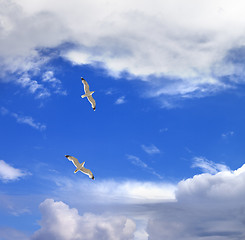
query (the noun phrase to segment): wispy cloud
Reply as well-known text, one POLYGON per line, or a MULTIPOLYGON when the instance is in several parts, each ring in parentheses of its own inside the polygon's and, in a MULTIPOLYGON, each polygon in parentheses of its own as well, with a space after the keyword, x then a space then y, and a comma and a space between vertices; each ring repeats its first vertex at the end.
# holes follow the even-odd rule
POLYGON ((222 138, 227 138, 234 135, 234 131, 227 131, 229 132, 222 133, 221 137, 222 135, 222 138))
POLYGON ((10 113, 9 112, 8 109, 4 108, 5 107, 1 107, 0 110, 2 115, 6 115, 10 113))
POLYGON ((204 157, 195 157, 192 166, 194 168, 199 168, 204 172, 212 174, 215 174, 221 171, 229 171, 229 169, 226 165, 222 164, 215 163, 209 160, 204 157))
POLYGON ((55 77, 54 76, 54 72, 52 71, 46 71, 42 76, 42 81, 50 84, 53 89, 54 89, 54 93, 62 95, 67 95, 67 92, 64 90, 63 90, 61 81, 55 77))
POLYGON ((21 116, 15 113, 12 113, 12 116, 16 118, 17 122, 20 123, 26 124, 38 130, 42 131, 46 129, 46 125, 42 124, 38 122, 35 122, 33 118, 29 116, 21 116))
POLYGON ((122 96, 118 98, 115 102, 115 104, 119 105, 120 104, 124 104, 126 102, 125 97, 126 96, 122 96))
POLYGON ((144 168, 148 168, 148 165, 137 157, 133 155, 127 155, 128 159, 131 160, 131 163, 137 166, 144 168))
POLYGON ((12 228, 6 227, 0 227, 0 239, 5 240, 29 240, 29 236, 23 232, 17 230, 12 228))
POLYGON ((20 179, 22 177, 26 176, 31 174, 27 172, 26 171, 15 168, 8 164, 3 160, 0 160, 0 180, 4 182, 12 181, 20 179))
POLYGON ((108 88, 110 89, 105 90, 105 94, 108 95, 112 95, 116 93, 117 91, 117 90, 113 88, 108 88))
POLYGON ((160 133, 167 132, 168 130, 168 128, 164 127, 166 128, 162 128, 158 131, 160 131, 160 133))
POLYGON ((146 170, 152 174, 156 176, 161 179, 162 179, 162 176, 156 172, 153 168, 150 167, 138 157, 133 155, 127 155, 127 157, 131 162, 133 164, 142 168, 146 170))
POLYGON ((9 115, 15 118, 18 123, 22 124, 26 124, 38 130, 42 131, 46 129, 46 125, 35 121, 32 117, 28 116, 23 116, 13 112, 11 112, 7 109, 3 107, 1 107, 1 114, 4 115, 9 115))
POLYGON ((154 145, 152 144, 148 146, 144 145, 141 145, 142 149, 147 153, 151 155, 152 154, 160 153, 160 150, 154 145))
POLYGON ((36 80, 32 80, 28 75, 29 74, 25 74, 17 80, 17 83, 21 85, 23 87, 28 89, 30 93, 35 94, 36 94, 37 98, 42 98, 50 96, 50 92, 41 84, 39 84, 36 80))
POLYGON ((29 73, 25 73, 15 82, 24 88, 28 89, 28 91, 32 94, 33 94, 38 98, 45 98, 51 96, 52 93, 62 95, 67 95, 67 92, 63 89, 62 84, 62 82, 54 76, 54 72, 52 71, 47 71, 42 74, 42 81, 38 82, 37 80, 32 80, 29 73))

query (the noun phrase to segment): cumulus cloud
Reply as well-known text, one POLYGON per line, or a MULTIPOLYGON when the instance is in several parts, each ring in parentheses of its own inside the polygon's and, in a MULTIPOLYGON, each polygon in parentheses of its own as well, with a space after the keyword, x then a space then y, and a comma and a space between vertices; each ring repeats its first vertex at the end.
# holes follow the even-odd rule
POLYGON ((161 182, 157 183, 149 183, 130 181, 126 182, 110 181, 105 181, 97 183, 93 182, 93 188, 87 182, 71 180, 62 178, 56 181, 59 187, 59 197, 67 200, 70 204, 75 205, 78 209, 72 209, 63 202, 56 202, 50 199, 46 200, 39 206, 42 214, 41 227, 33 236, 32 239, 54 239, 56 235, 60 239, 93 239, 97 238, 97 232, 106 239, 130 239, 145 240, 147 239, 158 240, 166 239, 171 240, 181 239, 186 240, 199 240, 203 239, 212 240, 239 240, 245 238, 245 216, 244 218, 245 208, 244 202, 245 194, 245 165, 234 171, 225 168, 221 168, 215 173, 203 173, 181 181, 176 185, 166 185, 161 182), (93 213, 98 205, 102 206, 99 211, 101 213, 93 213), (88 208, 88 204, 92 204, 92 208, 88 208), (78 210, 83 212, 83 214, 78 214, 78 210), (91 234, 88 234, 87 229, 89 229, 91 234), (129 235, 123 235, 126 231, 129 235), (76 184, 76 188, 74 191, 74 184, 76 184), (116 208, 115 202, 119 205, 116 208), (90 212, 85 213, 89 209, 90 212))
POLYGON ((12 181, 17 180, 20 178, 30 174, 31 173, 26 172, 26 171, 15 168, 10 165, 3 160, 0 160, 0 180, 4 182, 12 181))
POLYGON ((96 239, 98 234, 106 239, 162 240, 163 239, 174 240, 178 239, 189 240, 199 240, 203 239, 212 240, 239 240, 245 238, 245 214, 245 207, 244 203, 245 193, 245 165, 234 171, 229 169, 221 168, 215 173, 202 173, 181 181, 175 185, 168 184, 161 182, 156 183, 130 180, 126 182, 114 181, 104 181, 100 182, 82 181, 61 178, 57 180, 56 198, 62 199, 70 205, 50 199, 45 200, 40 206, 42 217, 40 224, 41 228, 32 236, 32 239, 54 239, 55 237, 61 239, 96 239), (76 206, 77 209, 71 208, 68 206, 76 206), (91 234, 89 236, 87 228, 91 234), (126 231, 128 234, 124 235, 126 231))
POLYGON ((40 204, 40 210, 42 214, 42 220, 40 221, 41 229, 34 233, 31 239, 34 240, 48 239, 72 240, 85 239, 83 240, 97 239, 120 240, 132 240, 134 235, 135 227, 135 223, 130 219, 123 216, 115 216, 97 215, 89 213, 86 213, 80 216, 76 208, 71 208, 66 204, 62 202, 56 202, 52 199, 47 199, 40 204))
POLYGON ((6 115, 8 114, 16 119, 17 122, 21 124, 26 124, 30 126, 35 129, 42 131, 46 129, 46 125, 39 122, 36 122, 32 117, 28 116, 23 116, 13 112, 11 112, 7 109, 3 107, 1 107, 1 113, 2 115, 6 115))
POLYGON ((245 164, 242 167, 235 171, 223 170, 213 175, 207 173, 196 175, 192 178, 187 179, 179 182, 176 192, 176 202, 171 204, 163 204, 159 206, 153 218, 149 219, 147 230, 150 239, 156 240, 165 239, 172 240, 176 239, 191 240, 197 239, 218 240, 224 239, 237 240, 243 239, 245 236, 244 224, 245 220, 244 214, 245 210, 244 201, 245 193, 244 189, 245 185, 245 164))
MULTIPOLYGON (((243 44, 245 36, 243 31, 245 23, 245 17, 242 11, 245 5, 242 0, 238 0, 235 5, 230 1, 210 0, 206 1, 186 0, 182 1, 174 0, 170 2, 156 0, 151 4, 145 0, 141 1, 137 0, 133 2, 128 0, 119 3, 111 0, 98 0, 88 3, 86 1, 72 0, 68 7, 64 1, 39 1, 31 2, 27 0, 19 1, 14 0, 10 1, 2 0, 1 7, 0 27, 2 34, 0 41, 0 62, 2 73, 38 72, 54 56, 61 56, 75 64, 87 64, 103 66, 112 75, 117 77, 126 72, 131 79, 136 78, 151 83, 147 89, 147 95, 152 97, 175 96, 184 98, 199 97, 215 93, 222 90, 235 87, 237 83, 244 83, 244 58, 241 57, 244 50, 243 44), (45 49, 60 49, 54 54, 45 54, 45 49)), ((165 106, 172 106, 166 99, 164 102, 165 106)), ((1 81, 8 81, 6 77, 1 81)))

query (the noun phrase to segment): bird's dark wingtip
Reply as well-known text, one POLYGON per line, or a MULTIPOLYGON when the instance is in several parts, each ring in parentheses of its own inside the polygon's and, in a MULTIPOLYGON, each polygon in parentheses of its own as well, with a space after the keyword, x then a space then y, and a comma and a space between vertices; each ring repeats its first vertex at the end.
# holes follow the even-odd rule
POLYGON ((68 158, 70 156, 71 155, 66 155, 64 156, 68 158))
POLYGON ((85 80, 82 76, 81 79, 81 80, 85 80))
POLYGON ((93 175, 92 179, 95 180, 95 179, 93 175))

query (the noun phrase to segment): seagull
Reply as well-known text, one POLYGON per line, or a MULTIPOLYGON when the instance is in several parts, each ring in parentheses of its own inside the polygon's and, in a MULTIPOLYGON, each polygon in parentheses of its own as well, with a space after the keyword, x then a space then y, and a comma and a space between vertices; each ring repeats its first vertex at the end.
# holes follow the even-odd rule
POLYGON ((89 86, 86 80, 82 77, 81 78, 82 82, 84 86, 84 90, 85 94, 80 96, 83 97, 81 98, 87 97, 88 100, 91 104, 94 111, 95 111, 96 105, 96 103, 93 97, 92 98, 92 93, 93 95, 94 91, 90 91, 89 88, 89 86))
POLYGON ((79 170, 85 174, 89 176, 89 178, 93 179, 94 181, 94 176, 90 170, 85 168, 84 167, 85 162, 83 162, 80 164, 77 158, 74 157, 69 155, 65 155, 65 156, 68 160, 72 161, 75 166, 76 166, 76 170, 73 172, 75 173, 79 171, 79 170))

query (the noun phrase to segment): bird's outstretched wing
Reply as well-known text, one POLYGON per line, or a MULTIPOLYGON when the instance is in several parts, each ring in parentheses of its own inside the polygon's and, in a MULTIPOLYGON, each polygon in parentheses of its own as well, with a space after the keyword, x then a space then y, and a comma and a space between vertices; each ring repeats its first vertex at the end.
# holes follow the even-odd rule
POLYGON ((82 166, 81 170, 84 174, 88 175, 90 178, 94 180, 94 176, 90 170, 83 167, 82 166))
POLYGON ((88 92, 90 92, 88 83, 87 82, 84 78, 81 77, 82 82, 84 86, 84 90, 85 94, 88 92))
POLYGON ((65 156, 68 160, 72 161, 75 166, 78 167, 80 164, 77 158, 74 157, 69 155, 65 155, 65 156))
POLYGON ((92 106, 92 107, 95 112, 96 107, 96 103, 93 97, 91 96, 93 95, 91 95, 87 97, 92 106))

